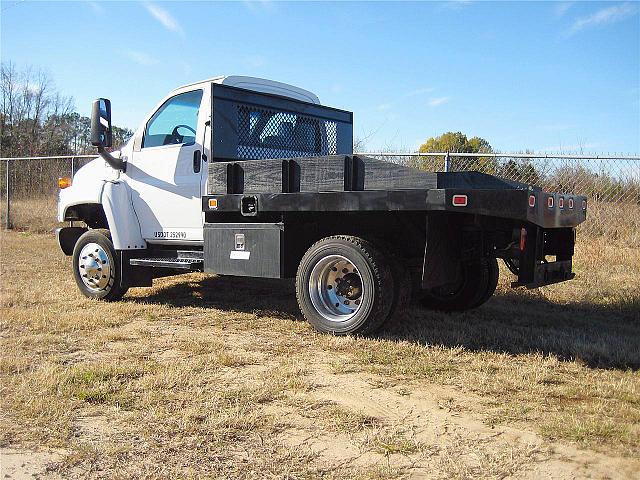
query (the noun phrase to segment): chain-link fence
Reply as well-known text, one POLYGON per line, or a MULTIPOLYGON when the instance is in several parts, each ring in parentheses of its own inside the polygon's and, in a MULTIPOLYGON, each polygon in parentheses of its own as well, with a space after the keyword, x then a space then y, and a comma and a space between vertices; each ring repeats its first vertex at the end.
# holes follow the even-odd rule
POLYGON ((0 162, 0 183, 2 194, 2 210, 1 214, 2 226, 6 229, 10 228, 38 232, 49 231, 57 225, 57 209, 58 181, 59 177, 72 177, 77 170, 96 157, 92 156, 54 156, 44 157, 2 158, 0 162))
POLYGON ((583 195, 589 198, 586 222, 579 227, 580 234, 605 237, 610 241, 620 242, 629 246, 640 247, 640 156, 605 156, 551 155, 504 153, 485 154, 463 153, 362 153, 369 156, 398 164, 410 166, 429 171, 478 171, 523 183, 542 187, 545 191, 583 195))
MULTIPOLYGON (((586 195, 589 199, 587 221, 579 228, 582 234, 605 237, 609 240, 640 247, 640 157, 512 154, 426 153, 367 153, 361 155, 367 155, 397 164, 406 165, 430 171, 454 171, 475 170, 532 185, 538 185, 548 191, 586 195)), ((70 176, 95 156, 69 156, 65 157, 49 157, 3 158, 0 162, 0 184, 2 192, 2 225, 6 228, 35 231, 50 231, 56 224, 57 181, 59 177, 70 176)))

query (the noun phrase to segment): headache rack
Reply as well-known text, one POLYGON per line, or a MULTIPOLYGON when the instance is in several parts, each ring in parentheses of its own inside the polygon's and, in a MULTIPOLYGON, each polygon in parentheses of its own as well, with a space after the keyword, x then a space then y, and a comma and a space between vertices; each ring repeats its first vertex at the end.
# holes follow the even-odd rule
POLYGON ((352 128, 353 119, 351 112, 301 101, 277 95, 261 93, 219 84, 212 84, 212 121, 211 150, 214 162, 225 162, 241 160, 253 160, 345 154, 351 154, 353 141, 352 128))

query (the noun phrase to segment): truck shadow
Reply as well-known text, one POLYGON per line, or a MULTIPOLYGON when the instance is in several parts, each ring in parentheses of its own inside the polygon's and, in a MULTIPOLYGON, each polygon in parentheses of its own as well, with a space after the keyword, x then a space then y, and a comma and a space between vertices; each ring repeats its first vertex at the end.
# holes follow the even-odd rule
MULTIPOLYGON (((450 348, 459 347, 472 351, 487 351, 512 355, 529 354, 551 355, 565 361, 576 360, 592 368, 607 369, 640 369, 640 306, 638 302, 622 305, 598 305, 585 303, 557 304, 540 297, 527 297, 514 292, 497 294, 485 305, 472 311, 451 314, 431 311, 412 306, 399 318, 374 337, 394 341, 408 341, 424 345, 437 345, 450 348)), ((179 307, 192 306, 279 317, 294 320, 303 320, 295 299, 295 288, 292 281, 214 276, 191 281, 173 283, 148 295, 143 289, 140 296, 126 296, 125 300, 144 303, 155 303, 179 307)))
POLYGON ((423 344, 459 347, 472 351, 488 351, 513 355, 529 354, 550 355, 564 361, 574 360, 592 368, 605 369, 640 370, 640 304, 616 305, 598 305, 586 303, 574 303, 565 305, 551 302, 541 297, 525 297, 514 292, 496 294, 491 300, 481 307, 472 311, 453 314, 431 312, 415 307, 409 310, 404 319, 389 329, 380 333, 377 337, 392 340, 403 340, 423 344))
POLYGON ((194 307, 213 308, 228 311, 251 313, 270 312, 274 315, 291 319, 304 320, 297 306, 295 295, 295 287, 292 280, 286 280, 224 276, 208 276, 192 281, 187 280, 189 276, 181 276, 182 281, 158 288, 154 288, 154 293, 149 294, 147 289, 140 290, 140 295, 135 297, 130 294, 124 297, 125 301, 160 304, 178 307, 194 307))

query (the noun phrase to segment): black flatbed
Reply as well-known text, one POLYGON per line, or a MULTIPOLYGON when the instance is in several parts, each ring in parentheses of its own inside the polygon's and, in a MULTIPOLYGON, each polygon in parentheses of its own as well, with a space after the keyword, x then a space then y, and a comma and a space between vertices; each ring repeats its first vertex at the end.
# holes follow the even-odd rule
MULTIPOLYGON (((277 191, 261 192, 251 187, 252 177, 247 172, 260 167, 281 171, 280 163, 292 161, 299 162, 303 172, 308 161, 309 167, 317 170, 319 165, 324 164, 336 170, 336 163, 350 164, 349 156, 328 156, 311 159, 278 159, 242 162, 225 162, 218 167, 226 173, 229 163, 243 169, 243 193, 217 193, 203 196, 203 211, 208 213, 221 212, 241 212, 242 198, 254 197, 258 212, 348 212, 421 211, 428 212, 441 211, 463 213, 524 221, 546 228, 575 227, 586 219, 586 197, 575 195, 546 192, 537 187, 533 187, 477 172, 440 172, 436 173, 416 172, 406 184, 412 188, 400 188, 380 189, 382 181, 375 184, 376 188, 366 189, 366 180, 362 182, 363 190, 345 190, 343 177, 335 176, 339 180, 332 184, 320 183, 316 191, 287 192, 291 187, 283 176, 274 175, 268 189, 277 191), (459 195, 466 196, 466 205, 455 205, 452 198, 459 195), (434 188, 416 188, 421 183, 434 188)), ((402 172, 396 176, 405 176, 403 170, 414 170, 409 168, 364 157, 357 157, 366 168, 361 169, 365 178, 369 170, 384 178, 392 175, 384 170, 402 172)))

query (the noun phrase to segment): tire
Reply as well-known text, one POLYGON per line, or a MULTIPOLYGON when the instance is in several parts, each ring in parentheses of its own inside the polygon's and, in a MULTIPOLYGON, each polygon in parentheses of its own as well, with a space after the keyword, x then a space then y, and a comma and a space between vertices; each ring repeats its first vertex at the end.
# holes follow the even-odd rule
POLYGON ((472 308, 478 307, 485 303, 492 297, 495 292, 498 283, 499 277, 499 268, 498 263, 496 258, 489 258, 485 260, 487 264, 488 272, 488 280, 486 289, 484 293, 480 299, 472 308))
POLYGON ((110 232, 105 229, 93 229, 84 233, 77 241, 73 253, 73 271, 75 280, 82 294, 87 297, 109 301, 119 300, 129 289, 120 287, 120 265, 111 238, 110 232))
POLYGON ((360 238, 351 236, 333 236, 322 239, 310 247, 301 260, 296 277, 296 294, 301 313, 317 331, 339 335, 360 334, 372 334, 381 327, 390 315, 394 303, 395 291, 391 269, 378 249, 371 243, 360 238))
POLYGON ((477 307, 489 298, 491 294, 487 295, 490 289, 490 269, 485 259, 478 259, 468 262, 462 263, 461 279, 456 285, 428 290, 421 293, 420 303, 425 307, 431 309, 451 312, 460 311, 465 311, 477 307))

